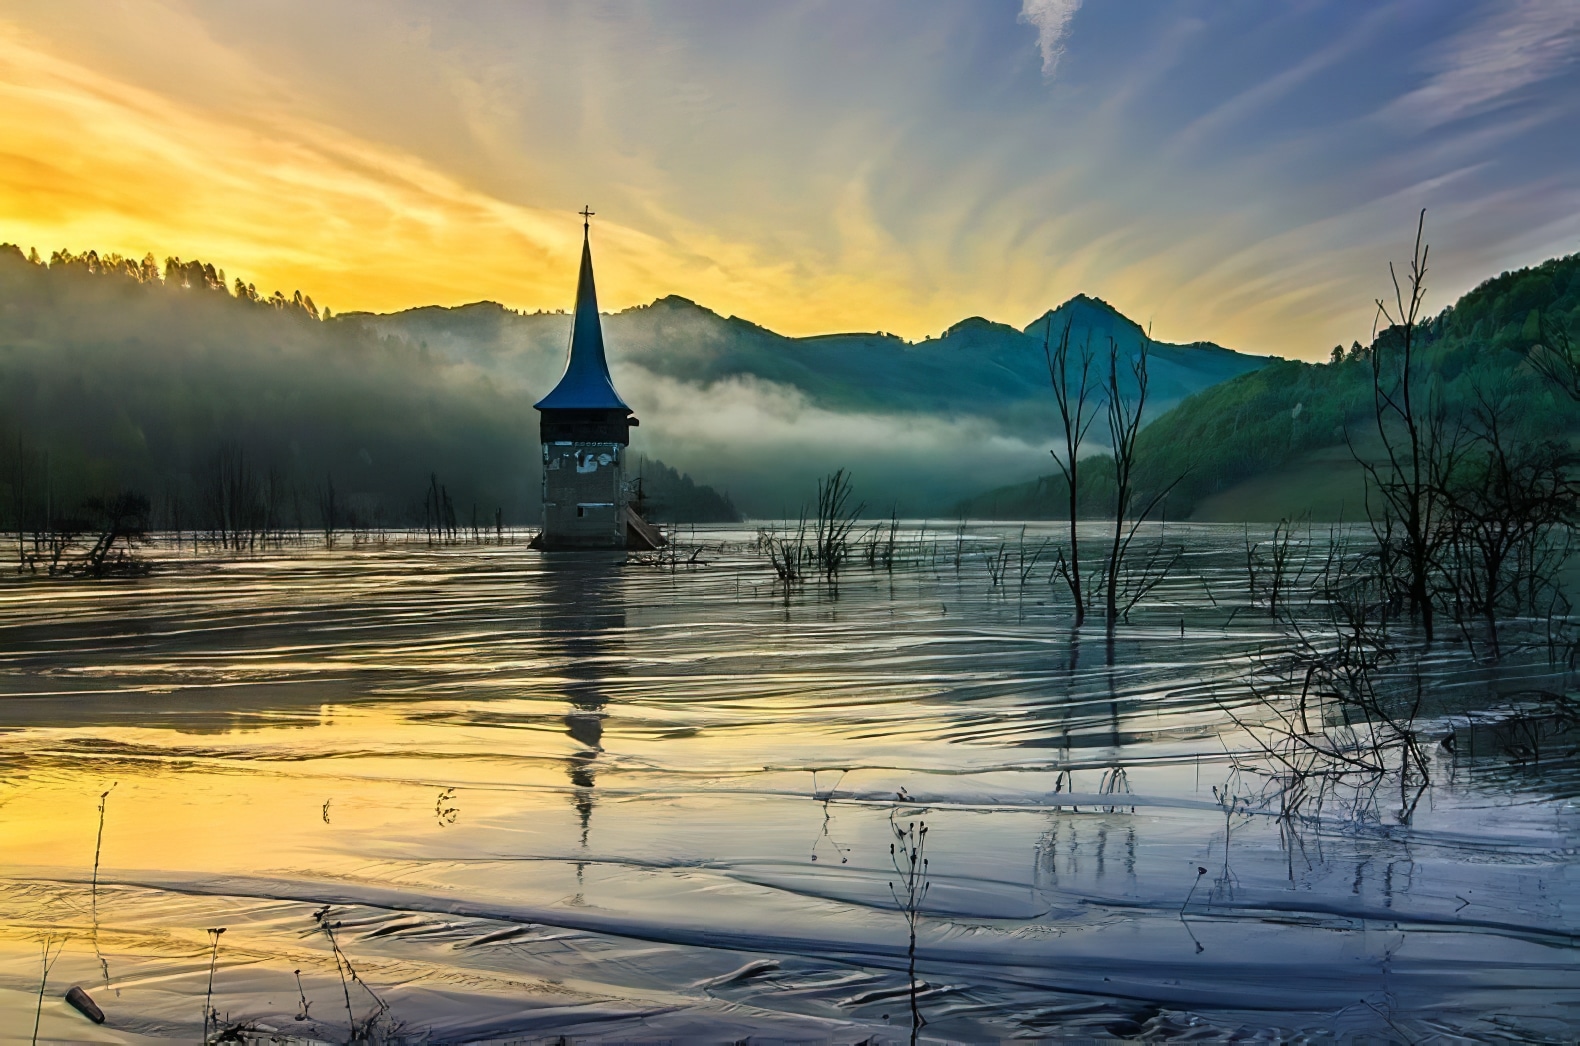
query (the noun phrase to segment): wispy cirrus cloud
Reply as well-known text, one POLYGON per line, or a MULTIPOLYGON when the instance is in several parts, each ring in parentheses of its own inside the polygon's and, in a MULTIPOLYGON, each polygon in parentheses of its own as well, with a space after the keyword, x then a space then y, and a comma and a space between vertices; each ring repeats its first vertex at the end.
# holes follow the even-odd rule
POLYGON ((1065 50, 1065 43, 1070 31, 1070 24, 1081 5, 1082 0, 1023 0, 1020 20, 1037 28, 1041 59, 1044 79, 1053 79, 1059 62, 1065 50))
POLYGON ((1448 42, 1428 79, 1421 86, 1395 100, 1384 112, 1431 127, 1484 113, 1514 100, 1523 92, 1580 61, 1580 5, 1570 0, 1520 0, 1495 6, 1488 17, 1475 22, 1448 42))

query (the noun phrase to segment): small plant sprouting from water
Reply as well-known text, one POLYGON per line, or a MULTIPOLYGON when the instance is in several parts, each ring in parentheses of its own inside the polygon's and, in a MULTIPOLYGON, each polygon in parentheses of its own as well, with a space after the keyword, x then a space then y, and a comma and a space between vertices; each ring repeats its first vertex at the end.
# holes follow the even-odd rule
POLYGON ((111 786, 101 794, 98 806, 98 823, 90 893, 90 901, 92 928, 92 942, 103 973, 105 988, 110 987, 110 977, 108 963, 99 949, 98 932, 97 887, 101 858, 107 799, 118 783, 113 781, 111 786))
POLYGON ((891 573, 896 565, 899 525, 897 514, 891 510, 891 520, 878 523, 868 530, 857 543, 868 569, 873 570, 882 569, 891 573))
POLYGON ((301 970, 298 968, 293 971, 299 993, 300 1009, 295 1017, 296 1021, 306 1021, 310 1019, 310 1003, 305 994, 305 990, 301 978, 301 970))
POLYGON ((929 865, 925 850, 928 827, 925 821, 910 821, 902 829, 891 809, 888 822, 894 837, 889 849, 892 865, 897 881, 889 884, 896 906, 905 916, 908 932, 907 966, 909 997, 912 1020, 911 1043, 916 1044, 920 1029, 925 1023, 920 1014, 918 1002, 919 984, 916 978, 916 949, 917 927, 923 905, 930 888, 929 865))
POLYGON ((111 786, 101 794, 98 806, 98 824, 92 877, 91 894, 93 907, 96 913, 97 887, 101 856, 107 799, 118 783, 113 781, 111 786))
POLYGON ((770 562, 779 581, 785 585, 788 592, 789 587, 804 580, 804 565, 809 557, 806 540, 806 521, 803 515, 794 532, 781 534, 773 530, 760 530, 758 534, 758 548, 769 556, 770 562))
POLYGON ((809 521, 804 511, 794 532, 782 535, 774 530, 759 530, 757 543, 759 550, 767 554, 778 578, 787 587, 808 580, 809 576, 820 574, 830 586, 837 586, 839 574, 850 558, 853 545, 852 534, 865 505, 851 505, 853 488, 846 470, 840 469, 819 481, 815 517, 809 521))
POLYGON ((849 556, 850 536, 865 505, 850 506, 853 489, 850 479, 842 468, 819 481, 814 538, 814 553, 817 567, 830 581, 834 581, 849 556))
POLYGON ((226 931, 226 927, 213 927, 206 930, 211 940, 211 953, 203 1013, 204 1022, 203 1041, 206 1045, 210 1040, 210 1027, 217 1029, 219 1025, 219 1015, 212 1005, 214 977, 217 964, 217 954, 220 938, 226 931))
POLYGON ((1185 918, 1185 912, 1201 880, 1207 873, 1207 868, 1203 866, 1197 866, 1195 878, 1179 910, 1179 919, 1185 927, 1193 942, 1197 955, 1204 951, 1204 947, 1196 937, 1185 918))
POLYGON ((435 808, 436 819, 441 826, 454 825, 458 819, 459 809, 454 803, 456 793, 454 788, 447 788, 440 792, 436 801, 435 808))
POLYGON ((40 984, 38 989, 35 1013, 35 1022, 32 1035, 33 1046, 37 1044, 41 1020, 42 1006, 47 986, 48 977, 65 946, 63 939, 57 947, 53 935, 47 935, 43 940, 41 946, 41 962, 42 968, 40 984))
POLYGON ((1001 585, 1009 568, 1010 552, 1007 546, 1001 542, 996 549, 983 553, 983 557, 989 576, 990 588, 996 588, 1001 585))
MULTIPOLYGON (((1035 546, 1028 547, 1026 540, 1026 527, 1022 526, 1017 546, 1017 569, 1020 587, 1024 589, 1030 584, 1039 564, 1048 551, 1051 543, 1048 539, 1044 539, 1035 546)), ((1050 581, 1054 575, 1050 574, 1050 581)))
POLYGON ((841 769, 832 787, 825 792, 819 793, 817 782, 817 771, 813 770, 813 799, 819 799, 823 808, 823 817, 819 836, 814 842, 810 856, 812 862, 818 861, 818 848, 826 840, 838 855, 842 864, 848 863, 849 848, 841 845, 831 834, 831 802, 840 783, 848 771, 841 769))
POLYGON ((313 918, 329 942, 342 984, 344 1001, 348 1020, 351 1043, 370 1041, 380 1021, 388 1011, 388 1005, 357 973, 350 960, 341 947, 335 933, 340 923, 331 919, 331 906, 327 905, 314 911, 313 918), (365 1019, 359 1023, 355 1016, 349 987, 354 981, 373 1001, 374 1007, 365 1019))

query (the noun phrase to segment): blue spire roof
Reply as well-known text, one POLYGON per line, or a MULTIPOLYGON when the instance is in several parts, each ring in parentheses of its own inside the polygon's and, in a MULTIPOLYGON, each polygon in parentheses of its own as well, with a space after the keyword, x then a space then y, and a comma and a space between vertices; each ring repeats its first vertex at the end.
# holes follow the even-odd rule
POLYGON ((535 409, 618 410, 630 413, 630 409, 614 389, 607 363, 597 304, 589 242, 584 224, 584 238, 568 361, 561 379, 552 391, 534 405, 535 409))

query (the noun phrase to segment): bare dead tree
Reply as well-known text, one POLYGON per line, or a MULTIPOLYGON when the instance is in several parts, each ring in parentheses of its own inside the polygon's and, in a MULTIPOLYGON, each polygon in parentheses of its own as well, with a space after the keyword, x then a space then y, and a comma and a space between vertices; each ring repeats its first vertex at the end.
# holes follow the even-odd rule
POLYGON ((1069 588, 1075 608, 1075 626, 1084 624, 1087 602, 1082 586, 1078 529, 1079 451, 1098 415, 1091 372, 1094 361, 1089 335, 1081 351, 1078 377, 1072 389, 1070 369, 1070 340, 1073 318, 1068 316, 1056 348, 1051 345, 1052 314, 1045 325, 1044 352, 1055 401, 1064 431, 1064 453, 1062 459, 1058 451, 1050 451, 1066 482, 1068 497, 1068 518, 1070 537, 1070 552, 1067 560, 1061 561, 1059 569, 1069 588))
POLYGON ((1403 562, 1405 591, 1411 611, 1419 618, 1427 642, 1435 635, 1432 578, 1436 560, 1444 538, 1442 493, 1460 447, 1459 434, 1450 429, 1440 396, 1422 389, 1418 355, 1421 316, 1425 294, 1429 246, 1423 243, 1425 209, 1421 211, 1410 265, 1402 283, 1393 263, 1388 267, 1394 291, 1392 304, 1376 298, 1377 317, 1386 324, 1371 353, 1373 418, 1383 452, 1382 462, 1372 462, 1351 444, 1351 452, 1368 476, 1368 515, 1379 543, 1395 545, 1403 562))
POLYGON ((429 543, 451 543, 455 541, 459 530, 453 503, 445 485, 439 484, 436 473, 431 473, 429 489, 425 496, 424 508, 425 520, 429 543))
MULTIPOLYGON (((1112 629, 1140 597, 1128 601, 1128 605, 1121 607, 1121 575, 1126 566, 1126 557, 1141 526, 1154 512, 1184 476, 1177 477, 1141 502, 1136 484, 1137 444, 1149 390, 1148 365, 1150 347, 1149 338, 1142 337, 1136 355, 1129 363, 1129 375, 1137 389, 1133 397, 1126 394, 1121 378, 1119 344, 1110 336, 1106 397, 1106 413, 1115 468, 1114 528, 1105 569, 1105 622, 1112 629)), ((1172 567, 1179 557, 1149 556, 1148 563, 1151 569, 1172 567)), ((1131 579, 1130 585, 1140 585, 1144 592, 1155 586, 1160 577, 1149 585, 1145 579, 1131 579)))
MULTIPOLYGON (((1305 566, 1304 546, 1296 546, 1293 541, 1294 529, 1287 517, 1276 523, 1273 534, 1267 541, 1257 542, 1252 541, 1247 527, 1245 541, 1245 556, 1248 584, 1248 594, 1253 601, 1262 600, 1266 602, 1269 618, 1278 619, 1282 600, 1288 598, 1290 590, 1300 583, 1305 566)), ((1305 545, 1309 545, 1309 521, 1308 534, 1305 545)))
POLYGON ((1508 401, 1495 401, 1484 389, 1477 389, 1469 449, 1465 459, 1439 492, 1444 509, 1446 537, 1440 563, 1442 582, 1456 621, 1463 627, 1468 618, 1483 622, 1493 657, 1500 657, 1499 617, 1568 609, 1557 577, 1570 552, 1569 529, 1580 511, 1580 489, 1571 477, 1578 458, 1568 447, 1553 441, 1518 440, 1511 434, 1507 423, 1508 401))
POLYGON ((11 488, 18 557, 17 569, 18 574, 33 567, 27 553, 26 538, 29 521, 32 511, 31 496, 32 460, 34 456, 23 435, 19 430, 15 443, 16 448, 11 478, 11 488))
POLYGON ((1426 786, 1429 772, 1428 745, 1418 724, 1426 692, 1419 656, 1411 657, 1396 644, 1390 630, 1392 580, 1382 574, 1376 548, 1352 549, 1336 531, 1324 561, 1317 569, 1303 608, 1286 599, 1278 617, 1288 637, 1287 645, 1256 658, 1247 680, 1248 702, 1220 702, 1220 706, 1245 732, 1255 749, 1248 758, 1235 757, 1236 771, 1264 781, 1259 802, 1272 806, 1283 824, 1320 815, 1324 805, 1341 800, 1350 819, 1374 819, 1383 784, 1398 784, 1400 823, 1408 822, 1426 786))
POLYGON ((271 465, 267 472, 261 525, 264 541, 273 540, 277 547, 282 543, 284 533, 283 511, 286 497, 287 485, 284 475, 277 466, 271 465))
POLYGON ((839 469, 818 482, 818 494, 813 533, 813 554, 816 565, 830 581, 836 578, 849 553, 850 536, 865 503, 850 507, 850 501, 854 490, 845 469, 839 469))
POLYGON ((439 485, 435 473, 430 473, 430 487, 425 495, 424 507, 425 525, 430 545, 438 541, 442 542, 444 534, 443 508, 439 485))
POLYGON ((200 481, 200 496, 213 539, 223 548, 241 551, 245 542, 245 517, 249 514, 245 503, 252 492, 252 474, 244 450, 236 442, 226 441, 220 444, 208 462, 200 481))
POLYGON ((337 531, 341 522, 341 515, 336 492, 331 475, 326 473, 324 486, 318 490, 318 504, 321 528, 324 535, 325 547, 332 549, 335 544, 337 531))
POLYGON ((133 491, 124 491, 110 497, 89 499, 85 507, 98 518, 100 534, 83 558, 81 571, 91 576, 100 577, 110 574, 144 573, 147 567, 135 556, 135 546, 146 540, 151 503, 147 497, 133 491))

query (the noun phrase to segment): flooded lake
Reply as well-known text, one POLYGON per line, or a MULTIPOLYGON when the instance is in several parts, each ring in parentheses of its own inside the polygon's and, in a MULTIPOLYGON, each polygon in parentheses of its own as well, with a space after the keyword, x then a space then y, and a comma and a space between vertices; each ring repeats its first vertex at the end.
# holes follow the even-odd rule
POLYGON ((1421 658, 1430 785, 1415 799, 1396 790, 1280 820, 1242 726, 1256 668, 1290 636, 1248 597, 1240 527, 1170 528, 1186 549, 1175 573, 1110 640, 1098 625, 1073 633, 1067 593, 1021 551, 1052 526, 909 532, 934 553, 896 572, 850 567, 839 582, 782 589, 746 530, 698 530, 696 564, 622 563, 623 556, 538 554, 523 543, 285 548, 234 559, 159 546, 150 577, 108 582, 9 580, 0 585, 0 1041, 37 1041, 194 1042, 229 1029, 234 1041, 348 1041, 353 1023, 384 1041, 910 1041, 909 930, 891 847, 896 830, 925 821, 927 891, 916 917, 917 1004, 924 1042, 1073 1037, 1572 1041, 1580 1018, 1580 779, 1572 732, 1518 753, 1465 715, 1569 683, 1536 645, 1487 666, 1450 637, 1421 658), (68 987, 82 986, 109 1018, 95 1027, 61 1000, 68 987), (57 952, 38 1011, 43 948, 57 952))

